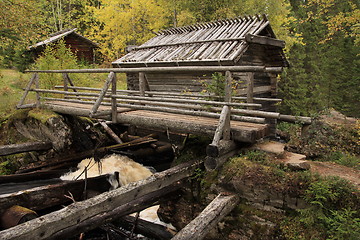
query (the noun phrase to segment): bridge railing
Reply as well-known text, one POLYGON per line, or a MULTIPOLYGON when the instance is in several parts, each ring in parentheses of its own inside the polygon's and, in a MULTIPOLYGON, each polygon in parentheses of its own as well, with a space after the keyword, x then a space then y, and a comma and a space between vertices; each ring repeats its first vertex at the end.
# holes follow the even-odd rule
POLYGON ((33 74, 18 105, 19 108, 34 106, 40 106, 42 100, 48 101, 53 100, 68 102, 89 104, 93 105, 88 116, 95 117, 106 114, 111 115, 111 119, 116 122, 118 107, 158 111, 219 118, 223 107, 227 106, 231 108, 229 112, 230 118, 234 120, 259 123, 264 123, 266 119, 278 119, 284 121, 310 123, 312 119, 305 117, 282 115, 272 112, 253 110, 262 106, 258 103, 254 103, 254 100, 258 102, 264 101, 276 103, 282 99, 270 98, 258 98, 254 97, 254 80, 253 73, 258 72, 279 73, 283 69, 276 67, 252 66, 198 66, 194 67, 160 67, 126 68, 87 69, 47 70, 35 70, 27 71, 33 74), (175 72, 225 72, 227 84, 225 101, 219 101, 220 96, 198 93, 190 93, 168 92, 151 91, 146 76, 147 73, 157 73, 160 72, 168 73, 175 72), (68 73, 109 73, 108 77, 104 84, 103 88, 96 88, 82 87, 75 86, 68 73), (116 73, 139 73, 139 90, 120 90, 116 89, 117 84, 116 73), (231 96, 231 89, 230 84, 232 80, 232 72, 244 72, 248 73, 246 96, 231 96), (55 86, 55 90, 40 89, 39 76, 42 73, 58 73, 63 75, 63 86, 55 86), (31 105, 24 104, 25 99, 30 91, 36 92, 36 103, 31 105), (45 93, 56 94, 63 96, 59 98, 55 98, 43 96, 45 93), (99 111, 99 106, 106 106, 111 107, 109 111, 99 111))

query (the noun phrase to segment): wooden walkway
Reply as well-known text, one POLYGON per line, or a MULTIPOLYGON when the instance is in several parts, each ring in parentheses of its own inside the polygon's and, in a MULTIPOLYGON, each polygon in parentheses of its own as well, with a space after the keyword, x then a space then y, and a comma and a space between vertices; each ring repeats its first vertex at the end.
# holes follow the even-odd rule
MULTIPOLYGON (((117 123, 131 125, 158 130, 167 130, 182 133, 189 133, 213 136, 219 122, 219 119, 207 117, 178 114, 144 110, 135 110, 128 108, 123 108, 117 107, 117 123)), ((231 136, 233 140, 244 142, 254 142, 268 135, 268 124, 261 124, 237 121, 231 121, 231 136)), ((65 114, 84 116, 88 117, 93 104, 74 103, 58 101, 46 101, 42 106, 53 111, 65 114)), ((97 118, 101 119, 110 120, 111 118, 111 106, 100 106, 97 112, 97 118)))

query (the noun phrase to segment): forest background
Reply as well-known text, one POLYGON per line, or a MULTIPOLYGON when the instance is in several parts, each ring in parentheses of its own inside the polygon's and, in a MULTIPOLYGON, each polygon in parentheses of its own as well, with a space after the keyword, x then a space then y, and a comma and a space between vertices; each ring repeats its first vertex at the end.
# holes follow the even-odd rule
POLYGON ((124 54, 126 45, 139 45, 154 36, 154 33, 162 29, 226 18, 231 18, 242 15, 267 14, 273 28, 278 38, 287 41, 286 54, 291 66, 282 75, 279 82, 280 94, 284 100, 280 109, 282 113, 315 116, 322 110, 333 108, 348 116, 360 117, 360 50, 360 21, 359 0, 192 0, 26 0, 0 0, 0 67, 24 69, 31 63, 26 55, 26 47, 43 40, 50 34, 68 28, 77 28, 77 32, 100 44, 100 48, 105 64, 117 59, 124 54))

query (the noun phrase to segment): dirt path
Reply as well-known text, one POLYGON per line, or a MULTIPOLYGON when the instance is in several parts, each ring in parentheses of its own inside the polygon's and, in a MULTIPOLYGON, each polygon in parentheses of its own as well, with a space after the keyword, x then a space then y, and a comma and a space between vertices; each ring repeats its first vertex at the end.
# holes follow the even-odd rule
POLYGON ((360 171, 352 168, 336 164, 337 163, 327 162, 307 161, 310 164, 311 168, 310 168, 312 172, 316 172, 320 174, 322 176, 337 176, 347 180, 351 182, 359 189, 360 189, 360 171))

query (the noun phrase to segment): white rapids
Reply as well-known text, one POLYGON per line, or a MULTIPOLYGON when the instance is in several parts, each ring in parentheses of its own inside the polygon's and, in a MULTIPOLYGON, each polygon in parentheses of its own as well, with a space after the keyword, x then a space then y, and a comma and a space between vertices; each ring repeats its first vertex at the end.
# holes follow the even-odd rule
MULTIPOLYGON (((86 166, 87 169, 87 177, 93 177, 98 176, 102 174, 112 174, 115 172, 119 172, 119 176, 120 186, 124 186, 126 184, 144 179, 152 175, 152 172, 147 168, 140 164, 125 156, 118 155, 112 154, 101 159, 101 164, 96 163, 93 158, 88 158, 83 160, 79 163, 77 167, 77 171, 64 174, 61 178, 63 180, 67 180, 84 179, 85 177, 84 170, 86 166)), ((170 228, 174 229, 174 227, 161 221, 157 215, 157 211, 160 205, 155 205, 144 210, 140 212, 140 218, 148 221, 166 226, 170 228)), ((118 183, 115 180, 109 183, 111 183, 114 189, 115 188, 119 187, 118 183)))

